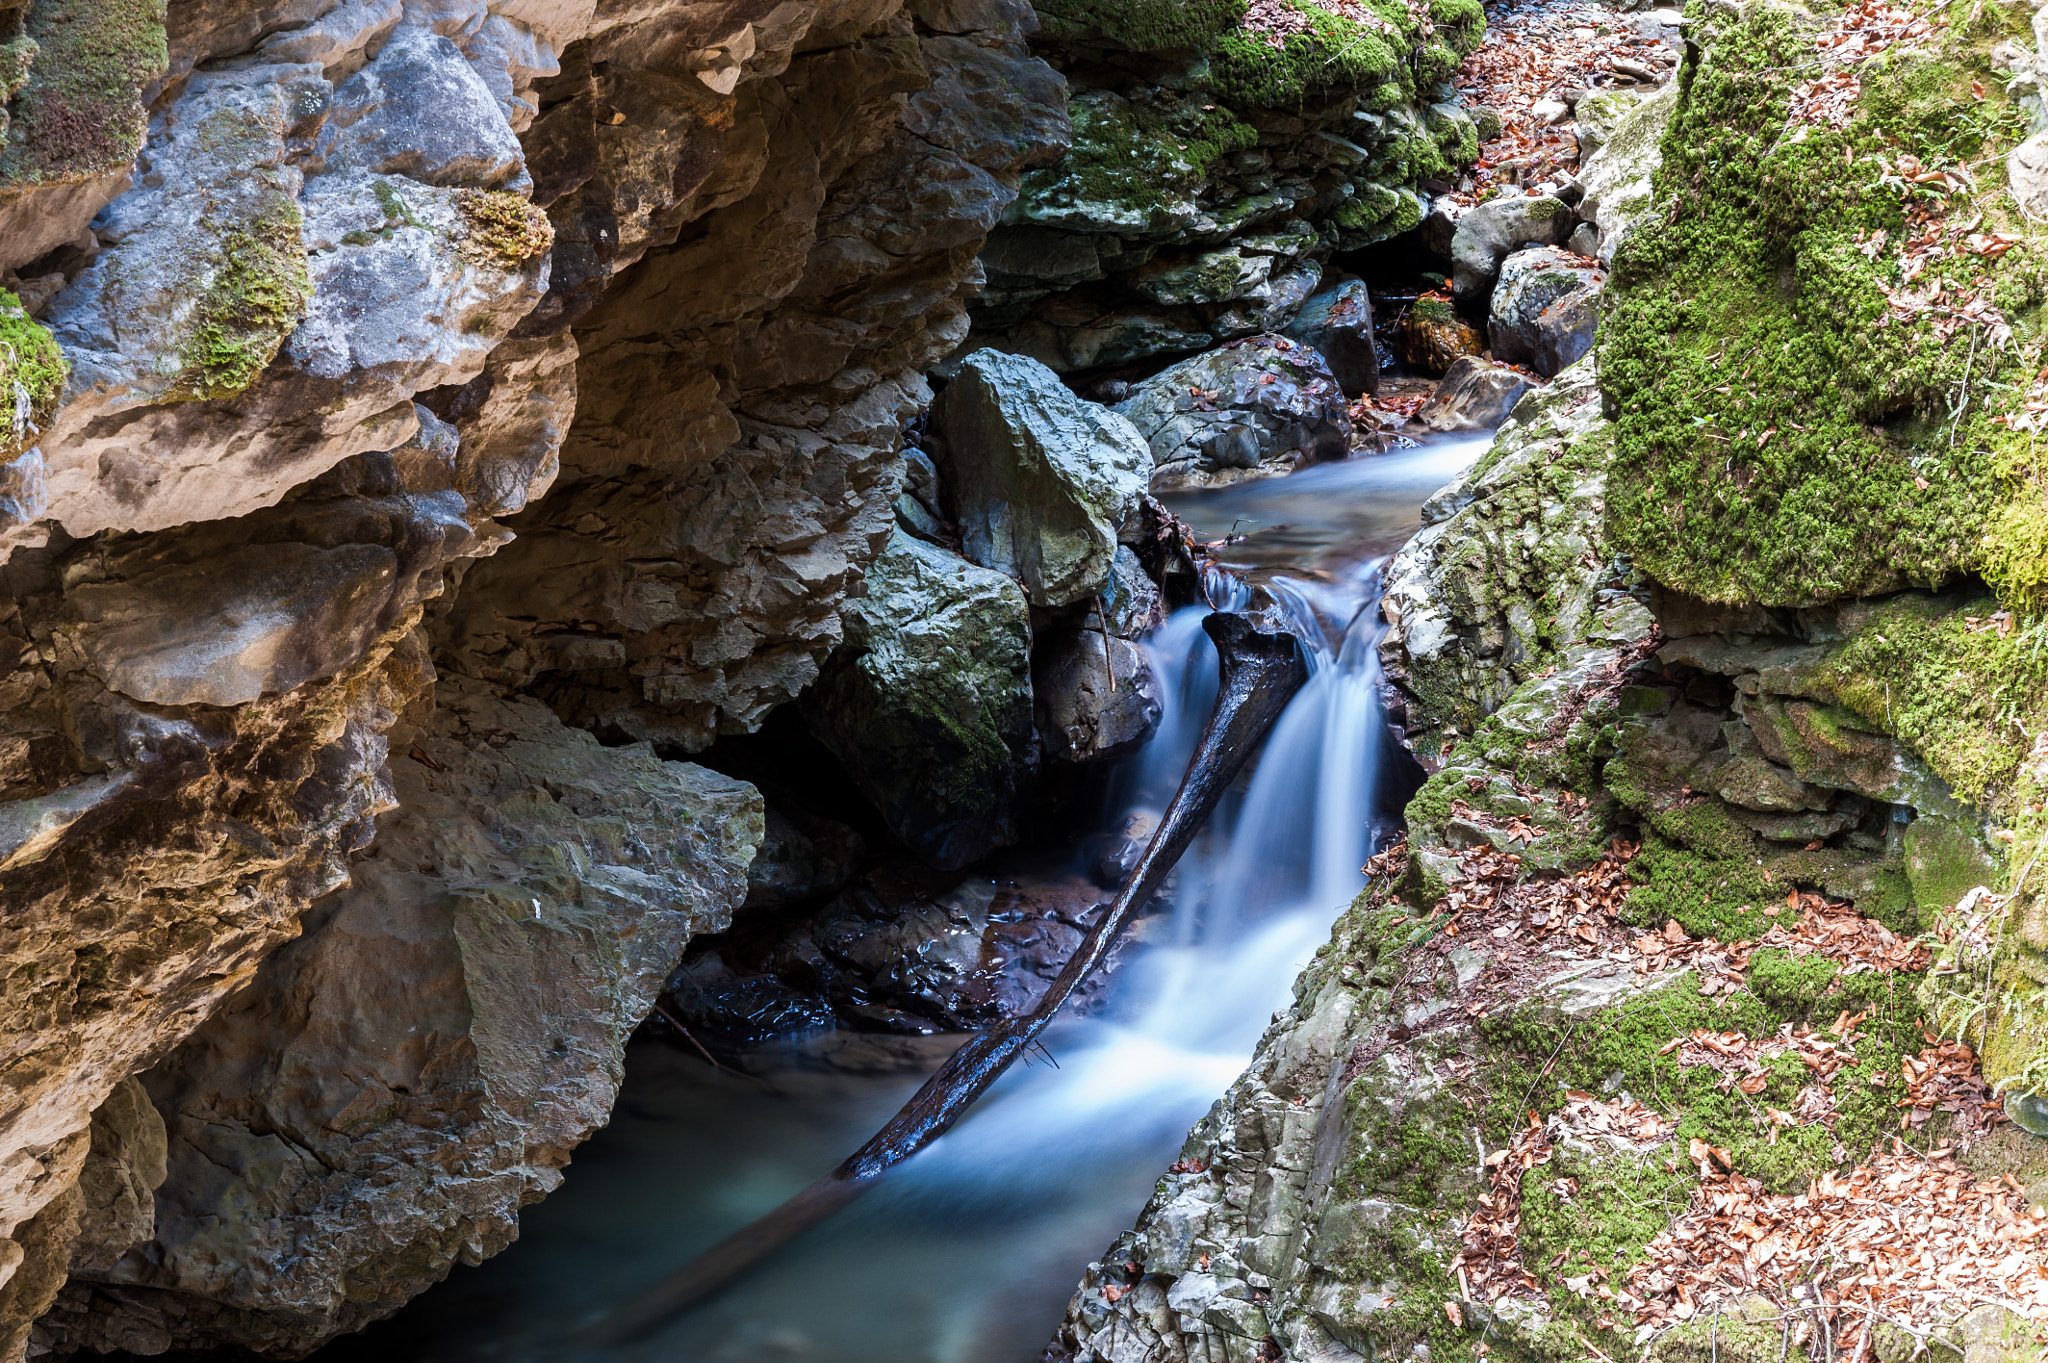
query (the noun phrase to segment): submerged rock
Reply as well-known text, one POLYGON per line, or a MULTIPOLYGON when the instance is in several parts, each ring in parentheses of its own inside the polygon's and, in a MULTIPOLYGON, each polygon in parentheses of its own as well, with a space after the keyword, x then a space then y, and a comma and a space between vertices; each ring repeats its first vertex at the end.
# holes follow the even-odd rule
POLYGON ((848 641, 801 703, 810 728, 836 755, 897 838, 937 867, 958 867, 1017 839, 1017 801, 1029 788, 1037 760, 1030 667, 1030 614, 1026 595, 1015 580, 897 531, 869 574, 867 595, 848 609, 848 641))
POLYGON ((1349 453, 1352 430, 1342 389, 1318 352, 1282 337, 1265 336, 1232 344, 1175 365, 1138 385, 1116 409, 1134 424, 1150 445, 1153 490, 1224 485, 1251 477, 1277 476, 1307 463, 1343 458, 1349 453))
POLYGON ((1118 530, 1144 491, 1151 461, 1144 440, 1124 417, 1076 397, 1052 372, 1034 360, 985 349, 967 358, 932 408, 929 434, 949 510, 960 528, 963 553, 974 562, 1020 579, 1034 606, 1062 606, 1098 594, 1107 582, 1118 530))

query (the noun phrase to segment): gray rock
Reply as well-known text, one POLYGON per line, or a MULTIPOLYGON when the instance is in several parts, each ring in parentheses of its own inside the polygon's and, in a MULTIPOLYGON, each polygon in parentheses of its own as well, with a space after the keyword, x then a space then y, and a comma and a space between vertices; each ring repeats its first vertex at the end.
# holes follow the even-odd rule
POLYGON ((1611 450, 1598 396, 1594 361, 1590 357, 1543 387, 1533 388, 1519 401, 1486 456, 1424 506, 1424 528, 1404 545, 1389 566, 1383 609, 1391 625, 1380 649, 1386 673, 1408 700, 1408 724, 1419 752, 1439 729, 1468 729, 1554 661, 1566 640, 1594 635, 1608 569, 1601 510, 1611 450), (1498 542, 1482 527, 1504 521, 1518 525, 1516 535, 1498 542))
POLYGON ((1526 373, 1474 356, 1465 356, 1455 360, 1412 421, 1424 429, 1442 432, 1491 430, 1499 426, 1532 384, 1526 373))
POLYGON ((1029 605, 1017 581, 898 531, 869 573, 867 595, 847 608, 847 641, 802 701, 811 730, 834 752, 898 839, 934 865, 956 868, 1016 839, 1016 798, 1028 787, 1037 757, 1031 685, 1029 605))
POLYGON ((1420 227, 1422 244, 1432 255, 1446 262, 1451 261, 1457 223, 1465 208, 1446 196, 1434 199, 1420 227))
POLYGON ((1154 469, 1153 490, 1216 485, 1285 473, 1302 464, 1347 456, 1353 434, 1342 390, 1319 353, 1284 338, 1264 336, 1228 345, 1178 364, 1139 384, 1116 410, 1128 417, 1149 442, 1154 469))
POLYGON ((1161 713, 1159 683, 1142 648, 1114 634, 1106 636, 1085 615, 1081 621, 1067 622, 1044 633, 1034 647, 1033 684, 1039 733, 1048 757, 1082 764, 1112 761, 1137 750, 1154 731, 1161 713))
POLYGON ((1370 296, 1363 280, 1346 279, 1309 297, 1303 304, 1294 321, 1282 329, 1282 334, 1321 354, 1346 397, 1355 398, 1378 392, 1379 360, 1370 296))
POLYGON ((1512 253, 1532 243, 1554 245, 1564 243, 1576 223, 1572 211, 1555 198, 1531 198, 1511 196, 1492 199, 1466 211, 1458 219, 1452 242, 1453 285, 1455 298, 1462 306, 1473 307, 1485 304, 1503 261, 1512 253))
POLYGON ((522 149, 496 97, 453 42, 425 27, 401 26, 391 34, 374 61, 336 88, 328 119, 314 146, 329 169, 403 175, 427 185, 530 191, 522 149))
POLYGON ((748 887, 742 910, 778 909, 827 897, 845 887, 853 877, 866 844, 859 834, 844 824, 798 813, 786 814, 772 805, 766 807, 763 839, 747 871, 748 887))
POLYGON ((1606 273, 1590 258, 1552 246, 1517 251, 1503 262, 1492 300, 1488 326, 1490 344, 1495 358, 1504 363, 1524 363, 1546 377, 1554 376, 1592 350, 1597 322, 1598 301, 1606 273))
POLYGON ((1635 89, 1615 88, 1588 91, 1576 104, 1574 130, 1582 164, 1598 152, 1613 136, 1624 117, 1644 99, 1644 93, 1635 89))
POLYGON ((1599 228, 1599 261, 1609 266, 1631 227, 1651 205, 1652 197, 1651 177, 1661 162, 1661 141, 1677 111, 1680 95, 1679 83, 1673 80, 1638 102, 1616 121, 1611 135, 1593 156, 1582 163, 1578 176, 1584 195, 1577 209, 1581 217, 1599 228))
POLYGON ((1152 457, 1143 439, 1126 418, 1075 396, 1047 367, 1025 357, 985 349, 969 356, 931 409, 931 439, 951 517, 960 527, 964 552, 971 561, 1021 579, 1034 606, 1062 606, 1100 593, 1108 577, 1118 530, 1144 491, 1152 457))
POLYGON ((167 1064, 148 1074, 149 1097, 169 1128, 168 1178, 156 1192, 154 1233, 96 1277, 111 1286, 87 1339, 156 1338, 160 1349, 211 1338, 277 1355, 297 1353, 388 1313, 456 1264, 496 1252, 516 1236, 518 1208, 559 1186, 570 1151, 607 1119, 622 1076, 622 1048, 691 935, 724 929, 746 889, 746 866, 762 838, 761 801, 751 787, 689 764, 657 760, 645 746, 605 747, 531 700, 505 701, 474 685, 443 685, 430 727, 409 737, 427 760, 405 760, 395 773, 401 807, 381 817, 375 852, 354 867, 355 884, 314 907, 305 934, 265 962, 252 981, 167 1064), (392 1180, 391 1168, 433 1169, 432 1178, 392 1180))

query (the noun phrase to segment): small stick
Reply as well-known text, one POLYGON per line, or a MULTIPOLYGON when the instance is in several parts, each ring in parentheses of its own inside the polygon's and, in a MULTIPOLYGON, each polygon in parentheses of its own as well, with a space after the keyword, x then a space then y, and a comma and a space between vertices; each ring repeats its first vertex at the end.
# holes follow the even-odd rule
POLYGON ((704 1046, 699 1042, 685 1025, 658 1002, 653 1007, 669 1024, 677 1029, 681 1034, 715 1070, 727 1073, 733 1073, 720 1064, 704 1046))

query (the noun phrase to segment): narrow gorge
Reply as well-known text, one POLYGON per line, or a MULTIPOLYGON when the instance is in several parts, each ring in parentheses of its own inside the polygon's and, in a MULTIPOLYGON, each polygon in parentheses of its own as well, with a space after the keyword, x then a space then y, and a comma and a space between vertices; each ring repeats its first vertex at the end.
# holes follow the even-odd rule
POLYGON ((2048 1358, 2048 673, 2048 17, 2032 0, 1620 0, 0 0, 0 1359, 816 1360, 820 1363, 1350 1363, 1383 1360, 2024 1363, 2048 1358), (961 1123, 852 1207, 629 1342, 603 1332, 652 1286, 852 1154, 969 1037, 1034 1009, 1145 859, 1217 696, 1217 612, 1295 652, 1307 677, 1168 878, 1046 1032, 961 1123))

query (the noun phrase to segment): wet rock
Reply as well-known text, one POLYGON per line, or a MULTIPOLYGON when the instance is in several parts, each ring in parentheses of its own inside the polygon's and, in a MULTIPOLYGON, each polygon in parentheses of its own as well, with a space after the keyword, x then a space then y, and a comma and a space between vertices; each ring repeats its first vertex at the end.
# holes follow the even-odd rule
POLYGON ((516 1236, 518 1208, 556 1187, 571 1150, 606 1120, 619 1083, 622 1047, 692 934, 724 928, 746 889, 745 867, 761 837, 759 797, 746 785, 636 747, 610 748, 559 724, 543 706, 444 682, 432 720, 405 737, 410 754, 394 772, 401 808, 384 816, 373 853, 356 865, 353 885, 316 905, 304 935, 257 969, 251 982, 146 1084, 169 1132, 168 1178, 156 1192, 154 1233, 88 1284, 73 1285, 57 1310, 77 1344, 162 1350, 209 1339, 282 1356, 385 1315, 455 1264, 493 1253, 516 1236), (434 1168, 433 1180, 390 1180, 393 1167, 434 1168))
POLYGON ((1221 485, 1253 477, 1277 476, 1305 463, 1346 457, 1350 449, 1351 427, 1342 390, 1319 354, 1284 338, 1267 336, 1226 346, 1172 367, 1136 386, 1117 411, 1128 417, 1150 444, 1153 490, 1221 485))
POLYGON ((1029 607, 1024 592, 1013 579, 897 531, 869 574, 867 596, 847 607, 847 642, 802 702, 809 727, 835 754, 899 840, 938 867, 958 867, 1016 839, 1017 798, 1028 788, 1038 755, 1031 706, 1029 607))
POLYGON ((1346 279, 1309 297, 1292 323, 1281 329, 1282 334, 1322 355, 1346 397, 1356 398, 1379 391, 1379 360, 1370 295, 1362 280, 1346 279))
POLYGON ((692 1039, 739 1046, 801 1036, 835 1028, 841 1019, 826 999, 792 987, 773 974, 735 973, 715 950, 695 956, 670 976, 663 992, 663 1008, 691 1031, 692 1039))
POLYGON ((1452 243, 1453 293, 1459 305, 1475 308, 1484 307, 1505 258, 1528 245, 1562 245, 1576 223, 1572 211, 1555 198, 1512 195, 1493 199, 1467 210, 1458 219, 1452 243))
POLYGON ((1579 216, 1599 230, 1598 260, 1609 266, 1631 227, 1641 218, 1652 202, 1651 177, 1661 162, 1661 141, 1676 113, 1680 97, 1680 83, 1673 81, 1640 100, 1616 121, 1611 135, 1596 153, 1582 163, 1577 179, 1585 194, 1578 207, 1579 216))
POLYGON ((960 525, 963 553, 978 564, 1020 578, 1034 606, 1063 606, 1099 593, 1108 578, 1118 528, 1130 514, 1150 472, 1150 451, 1126 418, 1076 397, 1048 368, 1027 358, 984 349, 969 357, 932 407, 930 436, 952 518, 960 525))
POLYGON ((1515 252, 1503 262, 1492 300, 1488 329, 1493 354, 1500 362, 1525 364, 1546 377, 1554 376, 1592 350, 1597 322, 1598 301, 1605 275, 1595 262, 1567 250, 1545 247, 1515 252))
POLYGON ((1399 354, 1406 363, 1426 372, 1444 374, 1462 357, 1480 355, 1486 347, 1481 333, 1462 319, 1447 299, 1426 294, 1415 301, 1402 321, 1399 334, 1399 354))
POLYGON ((1491 430, 1499 426, 1532 384, 1527 375, 1505 365, 1491 363, 1476 356, 1463 356, 1454 361, 1425 404, 1416 413, 1412 422, 1424 429, 1443 432, 1491 430))
POLYGON ((1136 751, 1153 732, 1161 713, 1157 679, 1142 648, 1125 639, 1103 632, 1084 616, 1081 621, 1066 622, 1041 636, 1034 650, 1033 681, 1039 732, 1048 757, 1078 763, 1108 762, 1136 751))

